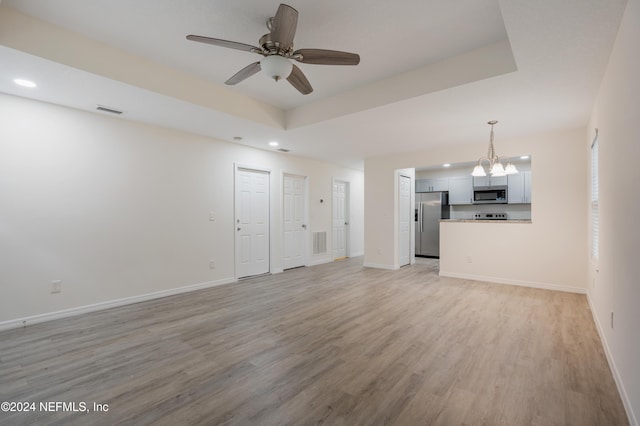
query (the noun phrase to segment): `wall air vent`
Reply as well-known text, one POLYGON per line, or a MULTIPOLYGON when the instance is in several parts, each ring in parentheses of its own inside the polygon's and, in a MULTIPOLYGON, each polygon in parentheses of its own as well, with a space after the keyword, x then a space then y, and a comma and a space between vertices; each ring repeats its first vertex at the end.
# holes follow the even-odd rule
POLYGON ((278 151, 283 152, 290 152, 290 150, 289 149, 279 148, 278 151))
POLYGON ((119 115, 123 113, 123 111, 118 110, 100 105, 98 105, 96 109, 96 110, 110 113, 119 115))
POLYGON ((326 246, 327 232, 325 231, 312 232, 313 244, 313 254, 322 254, 327 252, 327 244, 326 246))

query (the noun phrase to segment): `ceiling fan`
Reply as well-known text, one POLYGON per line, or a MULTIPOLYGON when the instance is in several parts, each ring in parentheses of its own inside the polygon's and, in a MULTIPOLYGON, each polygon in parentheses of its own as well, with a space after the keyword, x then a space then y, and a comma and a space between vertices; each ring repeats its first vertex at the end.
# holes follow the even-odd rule
POLYGON ((320 49, 305 49, 293 50, 293 39, 296 31, 298 16, 297 10, 287 4, 280 4, 274 17, 267 19, 267 27, 270 32, 262 36, 259 40, 259 47, 232 41, 196 35, 187 35, 187 39, 193 41, 260 54, 265 58, 247 66, 228 79, 225 84, 234 85, 262 70, 277 82, 284 77, 300 92, 305 95, 312 92, 313 88, 299 67, 292 63, 289 59, 308 64, 331 65, 357 65, 361 59, 358 54, 339 51, 320 49))

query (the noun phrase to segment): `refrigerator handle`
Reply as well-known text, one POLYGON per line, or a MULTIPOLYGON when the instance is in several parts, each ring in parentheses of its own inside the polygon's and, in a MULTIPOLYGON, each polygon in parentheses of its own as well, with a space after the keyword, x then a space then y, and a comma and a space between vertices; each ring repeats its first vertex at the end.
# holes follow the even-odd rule
POLYGON ((424 203, 420 202, 419 206, 419 220, 420 232, 424 232, 423 222, 423 204, 424 203))

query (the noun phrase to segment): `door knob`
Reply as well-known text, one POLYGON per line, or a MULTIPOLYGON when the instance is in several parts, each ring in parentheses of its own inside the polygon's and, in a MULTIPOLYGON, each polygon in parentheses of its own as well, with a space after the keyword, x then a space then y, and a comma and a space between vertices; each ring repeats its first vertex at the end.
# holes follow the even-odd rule
POLYGON ((349 223, 347 222, 343 223, 346 225, 349 225, 349 223))
POLYGON ((240 231, 242 229, 239 227, 238 226, 237 231, 240 231))
POLYGON ((306 224, 302 224, 302 228, 306 229, 307 228, 306 224))

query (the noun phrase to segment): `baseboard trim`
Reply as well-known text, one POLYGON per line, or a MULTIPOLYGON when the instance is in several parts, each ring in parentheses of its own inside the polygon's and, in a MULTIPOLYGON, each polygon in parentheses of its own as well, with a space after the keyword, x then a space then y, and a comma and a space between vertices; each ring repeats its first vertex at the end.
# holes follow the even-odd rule
POLYGON ((633 411, 630 399, 627 393, 616 365, 601 325, 596 314, 596 310, 592 300, 590 292, 587 292, 587 298, 594 322, 605 352, 606 357, 610 368, 613 374, 614 380, 622 400, 630 425, 635 426, 639 426, 638 420, 633 411))
POLYGON ((134 296, 66 309, 64 310, 41 314, 16 319, 0 322, 0 331, 8 330, 69 317, 102 310, 166 297, 199 290, 236 282, 238 280, 234 278, 224 279, 202 283, 134 296))
POLYGON ((329 258, 324 258, 322 259, 318 259, 310 261, 309 260, 308 266, 314 266, 329 263, 333 262, 333 259, 329 258))
POLYGON ((559 291, 582 294, 586 294, 586 289, 577 287, 566 286, 548 283, 544 283, 521 280, 517 280, 494 277, 490 277, 468 274, 464 274, 444 271, 440 270, 439 275, 443 277, 447 277, 465 279, 485 282, 489 282, 503 284, 535 288, 559 291))
POLYGON ((357 252, 355 253, 351 253, 349 257, 352 258, 357 257, 364 256, 364 252, 357 252))
POLYGON ((400 269, 393 265, 379 264, 368 262, 364 262, 363 266, 372 268, 390 270, 395 270, 400 269))

